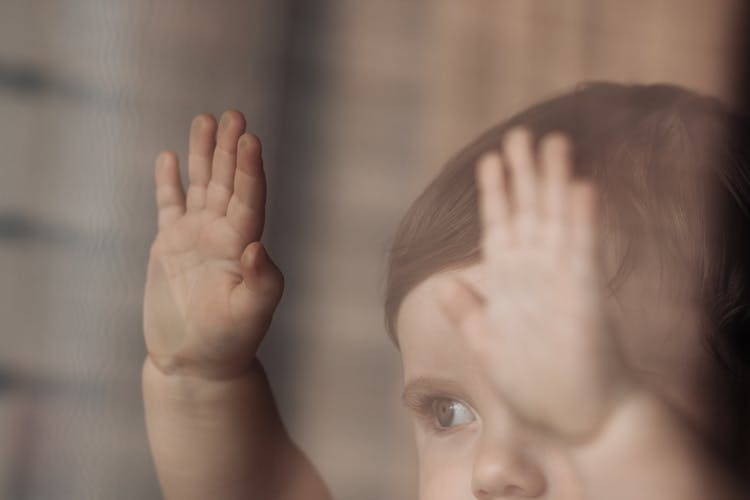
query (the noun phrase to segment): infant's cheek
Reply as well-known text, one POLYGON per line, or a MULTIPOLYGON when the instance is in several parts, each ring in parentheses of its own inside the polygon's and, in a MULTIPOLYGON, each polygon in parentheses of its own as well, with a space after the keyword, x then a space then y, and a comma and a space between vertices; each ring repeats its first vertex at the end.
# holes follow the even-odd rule
POLYGON ((472 465, 470 460, 462 460, 460 450, 451 451, 441 446, 428 449, 422 449, 420 455, 420 500, 473 500, 474 497, 471 492, 471 475, 472 465))
POLYGON ((474 498, 471 492, 471 481, 454 477, 449 474, 441 476, 434 476, 428 480, 423 481, 420 490, 420 495, 419 500, 469 500, 474 498))
POLYGON ((545 471, 547 486, 547 494, 549 498, 553 498, 557 500, 579 500, 585 498, 583 486, 580 479, 580 474, 578 473, 568 450, 563 447, 555 447, 545 450, 543 467, 545 471))

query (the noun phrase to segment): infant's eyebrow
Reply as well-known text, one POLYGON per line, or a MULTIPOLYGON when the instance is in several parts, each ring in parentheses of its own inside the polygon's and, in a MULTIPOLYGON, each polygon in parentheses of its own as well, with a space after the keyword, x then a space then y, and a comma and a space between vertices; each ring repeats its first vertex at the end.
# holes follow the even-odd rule
POLYGON ((407 405, 420 395, 427 393, 441 393, 447 395, 459 395, 463 393, 460 385, 451 380, 436 377, 418 376, 407 382, 402 393, 402 401, 407 405))

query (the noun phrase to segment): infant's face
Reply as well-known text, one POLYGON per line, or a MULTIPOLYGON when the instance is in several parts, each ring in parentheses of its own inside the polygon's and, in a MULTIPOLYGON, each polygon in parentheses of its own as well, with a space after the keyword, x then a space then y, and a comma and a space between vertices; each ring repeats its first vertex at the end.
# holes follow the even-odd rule
MULTIPOLYGON (((476 498, 547 498, 559 500, 581 498, 576 476, 564 446, 533 431, 514 419, 473 358, 459 333, 453 329, 438 305, 434 286, 455 272, 483 293, 484 289, 478 265, 459 270, 435 274, 423 282, 407 295, 400 310, 397 326, 404 373, 404 398, 414 417, 420 468, 420 499, 425 500, 456 500, 476 498)), ((701 427, 709 426, 712 416, 705 411, 707 405, 702 392, 695 384, 711 365, 710 358, 700 345, 697 328, 693 327, 694 315, 676 306, 657 305, 647 285, 636 277, 630 279, 617 298, 607 299, 608 312, 621 327, 617 334, 627 360, 641 379, 668 397, 701 427)))
MULTIPOLYGON (((404 372, 404 401, 414 417, 420 472, 420 500, 457 500, 477 498, 516 498, 531 497, 565 499, 577 498, 573 472, 562 448, 533 434, 513 419, 474 359, 459 334, 452 327, 440 309, 434 293, 434 286, 448 275, 441 273, 430 277, 409 293, 402 304, 397 325, 404 372)), ((459 271, 460 275, 481 288, 475 267, 459 271)))

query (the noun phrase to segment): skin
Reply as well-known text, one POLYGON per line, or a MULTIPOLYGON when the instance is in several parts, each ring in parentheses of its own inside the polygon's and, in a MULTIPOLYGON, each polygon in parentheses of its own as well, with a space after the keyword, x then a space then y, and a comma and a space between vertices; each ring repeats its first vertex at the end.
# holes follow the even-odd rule
MULTIPOLYGON (((485 258, 481 266, 432 276, 406 296, 398 320, 406 385, 405 401, 416 412, 422 500, 531 497, 544 498, 670 499, 743 498, 721 487, 731 483, 681 416, 650 393, 627 365, 630 350, 650 359, 640 345, 656 348, 646 336, 622 349, 607 328, 612 322, 597 291, 596 243, 593 230, 594 195, 589 186, 570 187, 563 144, 558 141, 545 151, 544 183, 531 175, 533 160, 528 150, 528 138, 515 134, 510 142, 515 197, 525 209, 517 213, 501 196, 498 158, 487 157, 480 177, 485 258), (436 429, 431 399, 441 398, 440 417, 451 429, 436 429), (555 224, 540 224, 549 214, 560 219, 555 224), (545 322, 534 312, 542 299, 545 322), (645 484, 651 497, 631 488, 645 484), (537 206, 555 207, 536 214, 537 206)), ((190 129, 187 193, 182 186, 176 153, 160 153, 154 168, 159 229, 151 246, 144 293, 144 337, 148 351, 142 374, 145 414, 150 446, 165 499, 246 498, 325 500, 332 498, 316 469, 290 439, 280 419, 271 391, 256 354, 283 291, 283 276, 261 245, 266 190, 259 139, 245 132, 245 119, 239 111, 225 111, 218 126, 211 115, 197 115, 190 129)), ((695 351, 686 340, 684 352, 695 351)))
MULTIPOLYGON (((441 296, 445 287, 457 278, 482 291, 484 279, 479 265, 433 275, 418 286, 405 298, 399 318, 399 334, 404 376, 404 402, 413 414, 420 469, 420 500, 515 498, 542 498, 555 500, 652 498, 657 499, 747 498, 731 489, 742 491, 741 486, 730 486, 738 480, 726 476, 724 466, 684 412, 680 411, 662 394, 648 389, 640 383, 609 410, 590 435, 572 437, 558 429, 540 426, 538 419, 522 414, 506 395, 507 386, 497 387, 490 372, 500 364, 487 365, 446 313, 435 314, 444 309, 441 296), (440 410, 428 404, 436 398, 459 403, 463 409, 440 421, 440 410), (643 483, 654 485, 651 498, 639 488, 643 483)), ((544 395, 556 390, 561 397, 566 383, 554 383, 552 391, 544 387, 524 387, 544 395)), ((659 377, 658 373, 644 371, 643 378, 659 377)), ((581 415, 576 409, 560 410, 572 415, 581 415)))
POLYGON ((143 364, 142 378, 146 423, 151 450, 165 499, 237 499, 256 498, 325 500, 331 497, 314 467, 292 442, 282 424, 267 379, 255 355, 269 325, 283 289, 283 277, 260 243, 264 222, 266 187, 259 138, 245 132, 245 116, 231 109, 223 114, 217 129, 216 119, 207 114, 195 116, 190 131, 188 162, 189 183, 186 194, 180 178, 177 155, 167 150, 158 156, 154 168, 158 214, 158 232, 151 246, 145 287, 143 326, 148 355, 143 364))
POLYGON ((432 500, 471 498, 743 498, 742 490, 706 443, 722 441, 723 434, 708 425, 713 414, 705 409, 712 400, 691 382, 695 373, 717 375, 707 352, 702 348, 695 326, 676 337, 672 332, 697 324, 693 306, 660 298, 647 286, 648 262, 642 264, 619 295, 606 298, 601 277, 608 263, 596 235, 596 197, 592 184, 570 180, 570 147, 565 138, 555 134, 544 139, 537 156, 532 150, 530 133, 517 129, 507 134, 502 155, 488 154, 480 161, 478 171, 483 254, 480 263, 434 274, 408 293, 399 312, 397 327, 405 381, 404 402, 413 411, 420 463, 420 498, 432 500), (509 169, 510 186, 503 185, 503 168, 509 169))
POLYGON ((437 293, 441 284, 457 275, 468 281, 480 281, 478 267, 470 267, 457 272, 435 275, 418 286, 405 298, 399 317, 398 325, 405 384, 403 400, 414 415, 416 441, 420 460, 420 499, 435 499, 490 498, 490 494, 541 496, 555 491, 558 496, 548 498, 580 498, 576 473, 565 449, 554 440, 541 437, 521 422, 498 396, 496 390, 462 336, 457 334, 445 314, 434 314, 441 309, 437 293), (438 421, 429 402, 435 397, 461 402, 465 415, 457 415, 447 426, 438 421))

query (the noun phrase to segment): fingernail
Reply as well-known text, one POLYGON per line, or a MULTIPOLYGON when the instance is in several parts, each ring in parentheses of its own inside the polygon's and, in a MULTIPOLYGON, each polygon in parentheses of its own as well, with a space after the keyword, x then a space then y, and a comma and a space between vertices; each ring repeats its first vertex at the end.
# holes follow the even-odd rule
POLYGON ((229 115, 225 112, 220 119, 219 128, 221 130, 225 129, 228 126, 230 119, 229 115))
POLYGON ((159 166, 163 167, 168 164, 169 160, 170 153, 166 151, 164 151, 160 153, 158 160, 159 166))
POLYGON ((263 247, 260 245, 258 245, 254 254, 254 256, 253 265, 256 271, 260 271, 261 264, 263 257, 263 247))
POLYGON ((255 249, 252 253, 249 259, 248 263, 255 273, 260 272, 262 266, 262 262, 264 257, 264 250, 262 245, 257 245, 255 249))
POLYGON ((254 264, 257 259, 256 258, 257 250, 254 251, 246 252, 243 257, 243 261, 246 266, 251 268, 254 267, 254 264))

